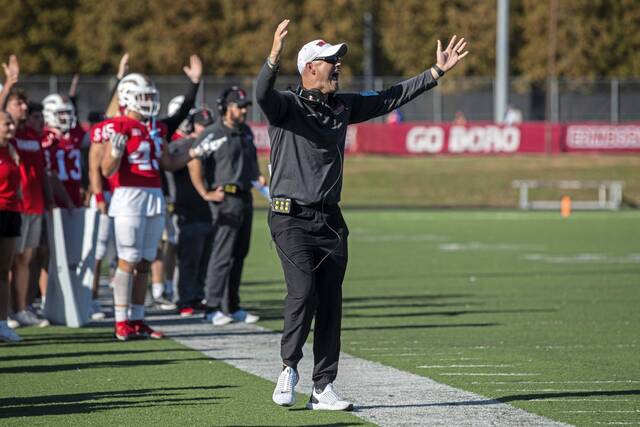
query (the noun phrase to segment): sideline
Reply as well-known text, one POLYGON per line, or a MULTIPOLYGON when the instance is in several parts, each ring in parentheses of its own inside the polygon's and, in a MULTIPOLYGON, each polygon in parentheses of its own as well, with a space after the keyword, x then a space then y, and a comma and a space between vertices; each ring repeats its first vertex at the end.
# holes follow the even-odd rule
MULTIPOLYGON (((383 426, 420 426, 427 425, 450 426, 568 426, 489 398, 439 383, 428 378, 402 371, 394 368, 341 353, 340 370, 336 384, 338 391, 353 402, 355 407, 353 414, 367 421, 383 426)), ((161 316, 162 320, 158 326, 172 339, 190 348, 272 382, 276 381, 281 365, 279 354, 280 334, 255 325, 233 324, 216 328, 198 319, 180 321, 178 316, 161 316)), ((296 410, 304 403, 311 389, 312 353, 311 346, 305 343, 304 352, 305 356, 299 366, 300 380, 296 389, 305 396, 298 395, 296 410)), ((158 315, 149 318, 151 324, 158 319, 158 315)), ((288 410, 277 407, 274 403, 274 410, 288 410)), ((270 394, 265 399, 272 399, 270 394)))

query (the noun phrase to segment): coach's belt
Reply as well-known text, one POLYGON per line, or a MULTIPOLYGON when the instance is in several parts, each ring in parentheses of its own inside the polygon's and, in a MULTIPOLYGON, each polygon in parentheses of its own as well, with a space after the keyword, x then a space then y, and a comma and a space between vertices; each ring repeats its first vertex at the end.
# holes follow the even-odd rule
POLYGON ((292 206, 292 199, 283 197, 273 197, 271 203, 272 211, 274 212, 286 214, 290 214, 292 206))
POLYGON ((223 191, 226 193, 231 194, 235 194, 240 191, 239 187, 237 185, 233 184, 225 184, 223 187, 223 191))

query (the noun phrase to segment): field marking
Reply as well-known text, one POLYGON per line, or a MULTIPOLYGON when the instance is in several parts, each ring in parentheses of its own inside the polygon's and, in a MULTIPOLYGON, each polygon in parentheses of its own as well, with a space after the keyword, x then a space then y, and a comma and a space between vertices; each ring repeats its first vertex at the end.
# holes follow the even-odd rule
MULTIPOLYGON (((427 419, 429 425, 442 426, 460 425, 487 426, 563 426, 567 425, 525 411, 486 397, 439 383, 429 378, 398 370, 394 368, 341 353, 340 368, 336 386, 343 395, 355 402, 356 409, 353 415, 382 426, 424 426, 427 419)), ((180 322, 170 322, 162 327, 169 337, 190 348, 272 382, 276 380, 281 368, 279 353, 281 335, 256 325, 232 324, 219 329, 195 319, 186 323, 184 319, 180 322)), ((311 388, 312 350, 308 343, 303 349, 305 356, 298 366, 301 378, 296 390, 306 395, 311 388)), ((177 320, 179 316, 159 316, 164 320, 177 320)), ((270 393, 262 398, 270 402, 270 393)), ((273 410, 287 411, 274 405, 273 410)))
POLYGON ((478 251, 510 251, 533 250, 543 250, 544 248, 539 245, 508 244, 502 243, 487 243, 472 241, 470 242, 458 243, 454 242, 444 243, 438 246, 438 250, 445 252, 478 251))
POLYGON ((621 256, 612 256, 607 254, 597 253, 582 253, 571 255, 550 255, 537 253, 520 256, 523 259, 529 261, 538 261, 553 264, 573 264, 592 263, 597 264, 633 264, 640 263, 640 253, 632 253, 621 256))
POLYGON ((581 380, 571 380, 567 381, 485 381, 487 382, 479 381, 471 382, 471 384, 493 384, 497 385, 522 384, 633 384, 640 383, 640 381, 636 380, 595 380, 591 381, 581 380))
POLYGON ((469 364, 465 365, 455 364, 450 365, 421 365, 416 368, 495 368, 512 367, 516 365, 509 364, 499 364, 495 365, 487 364, 486 365, 480 364, 469 364))
POLYGON ((537 376, 542 374, 540 373, 507 373, 503 372, 487 373, 466 373, 448 372, 446 373, 440 373, 437 375, 450 376, 537 376))
POLYGON ((378 234, 374 235, 362 234, 350 234, 349 237, 350 242, 368 243, 387 242, 427 242, 442 241, 447 239, 446 237, 426 234, 422 235, 388 234, 378 234))

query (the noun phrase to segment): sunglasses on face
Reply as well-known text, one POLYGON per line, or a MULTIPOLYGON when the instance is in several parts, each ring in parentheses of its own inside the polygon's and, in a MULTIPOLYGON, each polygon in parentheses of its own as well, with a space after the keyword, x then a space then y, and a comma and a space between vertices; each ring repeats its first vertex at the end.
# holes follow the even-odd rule
POLYGON ((314 59, 317 61, 323 61, 331 64, 335 64, 339 62, 340 61, 340 57, 336 56, 329 56, 327 57, 321 57, 314 59))

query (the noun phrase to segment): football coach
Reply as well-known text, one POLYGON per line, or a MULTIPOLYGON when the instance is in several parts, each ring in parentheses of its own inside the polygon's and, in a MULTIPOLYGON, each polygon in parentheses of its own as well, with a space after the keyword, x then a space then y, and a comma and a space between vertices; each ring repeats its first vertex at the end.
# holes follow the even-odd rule
POLYGON ((279 67, 279 62, 290 21, 285 19, 277 26, 271 51, 257 78, 256 100, 269 121, 271 188, 272 200, 268 218, 271 235, 281 261, 287 288, 284 310, 284 324, 281 343, 282 368, 272 398, 277 405, 290 406, 295 403, 295 386, 298 381, 297 365, 303 356, 302 350, 315 315, 313 387, 307 409, 352 410, 353 405, 339 396, 333 385, 338 370, 342 308, 342 286, 347 264, 347 244, 348 230, 339 207, 342 184, 346 133, 348 125, 365 121, 390 112, 437 85, 437 81, 467 55, 465 39, 453 36, 444 51, 438 40, 435 64, 422 73, 380 92, 338 93, 342 58, 347 54, 348 48, 345 42, 333 45, 321 40, 314 40, 304 45, 298 53, 297 62, 301 83, 296 90, 278 91, 274 89, 279 67))

